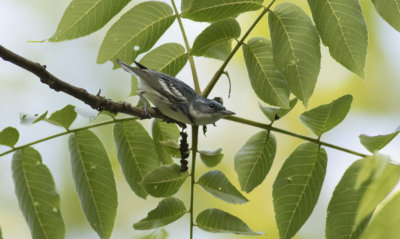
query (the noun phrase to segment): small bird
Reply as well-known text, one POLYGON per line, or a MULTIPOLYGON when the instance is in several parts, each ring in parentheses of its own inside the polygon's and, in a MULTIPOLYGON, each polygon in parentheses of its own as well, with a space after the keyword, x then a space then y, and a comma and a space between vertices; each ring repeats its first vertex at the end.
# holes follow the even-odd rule
POLYGON ((137 67, 133 67, 118 59, 116 60, 125 71, 138 76, 140 80, 138 94, 144 103, 147 114, 148 112, 148 106, 142 95, 144 95, 161 113, 177 121, 193 125, 202 125, 213 124, 218 120, 226 116, 236 114, 233 112, 228 110, 221 104, 215 100, 208 99, 200 95, 185 83, 170 75, 152 70, 135 61, 137 67))

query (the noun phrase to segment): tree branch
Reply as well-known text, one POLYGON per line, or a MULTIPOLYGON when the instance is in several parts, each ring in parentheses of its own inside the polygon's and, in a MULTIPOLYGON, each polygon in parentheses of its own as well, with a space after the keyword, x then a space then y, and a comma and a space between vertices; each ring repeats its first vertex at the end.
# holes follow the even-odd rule
POLYGON ((150 117, 146 114, 144 107, 135 107, 126 102, 116 102, 99 95, 100 92, 96 95, 88 93, 85 89, 77 87, 59 79, 46 70, 46 66, 29 60, 11 51, 0 45, 0 56, 3 60, 8 61, 30 72, 39 77, 41 82, 47 85, 52 89, 58 92, 60 91, 72 96, 82 101, 87 104, 92 108, 99 111, 105 110, 114 113, 123 113, 141 118, 141 119, 148 118, 158 118, 177 123, 179 123, 164 115, 157 109, 153 107, 149 109, 150 117))

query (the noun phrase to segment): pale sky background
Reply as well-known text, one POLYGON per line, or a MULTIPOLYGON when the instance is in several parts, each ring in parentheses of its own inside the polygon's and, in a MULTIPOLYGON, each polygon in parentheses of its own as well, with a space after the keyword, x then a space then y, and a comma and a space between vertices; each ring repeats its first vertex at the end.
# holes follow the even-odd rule
MULTIPOLYGON (((326 47, 322 48, 323 56, 320 77, 309 107, 327 103, 347 93, 354 95, 353 107, 344 122, 321 138, 325 141, 365 153, 358 139, 359 134, 377 135, 390 133, 400 125, 400 67, 400 34, 380 18, 372 8, 370 0, 360 0, 368 20, 370 47, 367 63, 367 76, 365 80, 360 79, 330 58, 326 47)), ((111 61, 101 65, 96 64, 97 53, 103 37, 111 24, 107 24, 104 29, 80 39, 58 43, 27 43, 31 40, 44 40, 52 35, 69 1, 33 0, 1 0, 0 13, 0 44, 31 60, 46 64, 49 71, 61 79, 95 94, 101 88, 103 95, 114 100, 126 100, 134 102, 136 98, 126 99, 130 86, 129 76, 123 70, 112 70, 111 61)), ((8 126, 16 127, 20 133, 19 145, 63 131, 61 129, 43 122, 30 127, 19 124, 19 114, 23 112, 32 114, 58 110, 68 104, 87 109, 86 105, 68 95, 50 90, 46 85, 41 84, 36 76, 0 59, 0 130, 8 126)), ((265 235, 251 238, 277 238, 271 199, 271 186, 282 163, 301 141, 275 132, 278 143, 278 152, 270 173, 263 184, 247 195, 251 202, 244 205, 230 205, 214 198, 196 187, 197 202, 194 206, 197 214, 204 208, 218 207, 240 217, 255 231, 264 231, 265 235)), ((66 136, 33 146, 42 154, 43 162, 50 168, 60 194, 64 220, 67 228, 66 239, 98 238, 85 220, 73 188, 66 136)), ((131 191, 124 180, 117 162, 110 126, 95 131, 105 143, 113 165, 119 196, 118 213, 112 238, 134 238, 142 233, 131 228, 133 223, 145 217, 148 211, 156 207, 158 199, 141 200, 131 191)), ((257 105, 259 101, 250 86, 246 69, 240 51, 227 67, 232 81, 232 97, 228 100, 228 82, 223 76, 210 96, 222 96, 227 108, 236 112, 238 116, 266 122, 257 105)), ((206 137, 200 135, 200 149, 212 149, 222 147, 225 154, 222 164, 216 167, 225 173, 234 184, 238 187, 237 176, 233 169, 233 156, 248 138, 260 129, 221 120, 216 127, 210 126, 206 137)), ((328 155, 328 170, 319 201, 312 215, 298 234, 298 238, 323 238, 326 210, 333 190, 345 170, 357 157, 343 152, 326 148, 328 155)), ((0 158, 0 225, 5 239, 30 238, 30 232, 19 209, 11 173, 11 155, 0 158)), ((306 109, 299 103, 290 115, 275 126, 312 136, 309 130, 299 122, 298 115, 306 109)), ((220 61, 201 58, 195 58, 202 90, 220 65, 220 61)), ((182 219, 166 227, 172 238, 187 238, 189 218, 186 214, 182 219)), ((156 46, 170 41, 184 44, 176 21, 156 46)), ((396 161, 400 161, 400 136, 381 151, 396 161)), ((207 24, 184 21, 190 43, 207 24)), ((244 236, 206 233, 195 227, 195 238, 248 238, 244 236)), ((242 34, 246 31, 251 21, 255 19, 257 13, 248 13, 241 16, 242 34)), ((177 77, 192 85, 189 64, 177 77)), ((264 20, 252 36, 265 36, 269 38, 264 20)), ((188 208, 188 182, 176 196, 182 198, 188 208)), ((86 124, 88 120, 78 116, 78 121, 72 125, 78 127, 86 124)), ((199 160, 197 177, 207 170, 199 160)), ((138 2, 133 0, 113 21, 138 2)), ((0 145, 0 153, 8 149, 0 145)), ((297 2, 304 6, 307 1, 303 0, 297 2)), ((143 121, 144 125, 149 126, 150 121, 143 121)))

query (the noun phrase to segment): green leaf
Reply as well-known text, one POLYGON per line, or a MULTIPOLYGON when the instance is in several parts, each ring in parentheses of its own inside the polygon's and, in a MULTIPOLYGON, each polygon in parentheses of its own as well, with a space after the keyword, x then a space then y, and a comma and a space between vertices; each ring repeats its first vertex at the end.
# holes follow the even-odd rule
POLYGON ((120 66, 115 61, 118 58, 130 64, 138 55, 151 49, 151 48, 171 25, 175 21, 175 16, 170 6, 166 3, 154 1, 147 1, 139 4, 135 6, 121 17, 108 31, 101 45, 97 59, 97 63, 103 63, 109 60, 114 62, 114 68, 120 66))
POLYGON ((398 31, 400 32, 400 0, 372 0, 379 15, 386 21, 394 28, 398 31))
POLYGON ((60 208, 60 199, 59 195, 56 191, 54 180, 47 166, 42 163, 41 155, 34 149, 30 147, 26 147, 14 152, 12 163, 12 173, 15 185, 15 193, 16 193, 20 208, 31 230, 32 238, 37 239, 47 238, 50 239, 65 238, 65 227, 60 208))
POLYGON ((156 208, 148 213, 147 217, 136 223, 132 226, 137 230, 146 230, 150 229, 157 228, 167 225, 177 220, 184 215, 187 211, 186 207, 182 201, 173 197, 169 197, 171 198, 166 198, 161 201, 156 208))
POLYGON ((264 106, 259 103, 259 107, 265 116, 272 122, 279 119, 283 117, 293 109, 297 103, 298 99, 297 98, 293 98, 295 99, 290 100, 289 104, 289 108, 287 109, 282 108, 278 107, 268 107, 264 106))
POLYGON ((366 190, 362 198, 356 215, 355 222, 356 226, 360 223, 373 212, 380 202, 387 197, 387 196, 392 190, 396 185, 399 179, 400 174, 400 170, 399 166, 388 163, 381 173, 373 179, 370 185, 366 190))
POLYGON ((1 227, 0 228, 0 239, 3 239, 1 227))
POLYGON ((346 116, 350 109, 353 97, 350 95, 345 95, 328 104, 322 105, 310 110, 305 112, 300 115, 300 119, 302 123, 312 130, 317 136, 321 136, 324 133, 330 130, 342 122, 346 116))
POLYGON ((111 164, 106 151, 100 139, 92 132, 88 130, 84 130, 76 132, 69 137, 69 148, 71 156, 71 166, 76 189, 78 193, 84 213, 92 228, 96 231, 100 238, 110 238, 114 226, 114 222, 116 215, 118 200, 116 186, 111 164))
POLYGON ((368 42, 368 35, 367 28, 361 8, 358 0, 308 0, 314 21, 321 37, 323 44, 329 47, 330 55, 338 62, 351 71, 363 78, 365 74, 364 70, 365 66, 368 42))
POLYGON ((49 41, 53 42, 67 40, 82 37, 96 31, 102 27, 126 5, 131 0, 120 0, 116 1, 110 0, 72 0, 72 1, 64 12, 56 31, 49 41))
POLYGON ((245 1, 241 0, 215 0, 211 1, 197 0, 193 0, 189 1, 185 1, 185 3, 182 3, 182 17, 190 19, 196 21, 207 22, 211 22, 223 19, 230 17, 236 17, 240 14, 245 12, 252 11, 256 10, 262 7, 263 0, 249 0, 245 1))
POLYGON ((164 122, 158 119, 154 119, 152 123, 152 135, 154 140, 155 148, 157 151, 160 160, 162 164, 169 164, 173 163, 173 161, 170 154, 168 150, 161 142, 162 141, 166 141, 171 140, 175 142, 177 142, 180 134, 179 135, 179 130, 176 124, 164 122))
POLYGON ((158 230, 154 231, 147 235, 142 237, 139 237, 139 239, 167 239, 169 236, 168 232, 164 229, 160 229, 162 230, 158 230))
POLYGON ((363 239, 375 239, 379 238, 392 239, 398 239, 400 232, 400 226, 399 228, 400 220, 400 214, 398 213, 400 210, 400 192, 398 192, 388 199, 376 214, 369 225, 364 232, 361 237, 363 239))
POLYGON ((325 176, 327 163, 327 156, 326 151, 317 144, 309 143, 305 143, 300 145, 296 148, 285 162, 279 172, 273 186, 273 200, 277 225, 281 239, 288 238, 292 238, 298 231, 310 216, 318 200, 325 176))
POLYGON ((147 174, 156 168, 158 168, 160 164, 153 141, 147 132, 139 122, 134 120, 117 123, 114 125, 114 139, 117 147, 118 159, 126 179, 132 190, 140 197, 145 198, 148 194, 140 183, 147 174))
POLYGON ((222 172, 217 170, 213 170, 206 173, 201 176, 200 177, 197 183, 205 190, 214 196, 229 203, 236 204, 242 204, 248 202, 247 198, 244 197, 232 184, 228 179, 222 172))
POLYGON ((368 215, 360 224, 356 225, 355 222, 356 215, 361 201, 366 190, 370 183, 370 181, 364 182, 357 190, 355 186, 358 174, 363 165, 364 160, 358 160, 353 163, 346 171, 334 191, 328 207, 326 223, 326 239, 349 238, 358 238, 365 228, 369 221, 371 215, 368 215))
POLYGON ((198 56, 202 56, 212 47, 226 42, 230 42, 231 40, 239 37, 241 32, 240 25, 236 20, 232 18, 227 18, 229 19, 224 19, 211 24, 200 33, 196 38, 194 42, 192 47, 191 54, 198 56))
POLYGON ((393 133, 384 135, 370 136, 363 134, 359 136, 360 141, 363 146, 369 151, 372 153, 373 153, 380 150, 393 140, 400 132, 400 130, 398 130, 394 132, 393 133))
POLYGON ((321 57, 320 48, 320 39, 316 29, 308 15, 299 7, 293 3, 283 2, 276 6, 274 10, 270 12, 268 18, 271 35, 274 62, 278 68, 283 74, 287 80, 290 91, 303 102, 306 107, 314 90, 320 70, 321 57))
POLYGON ((169 140, 161 141, 159 141, 162 146, 163 146, 167 153, 173 157, 177 158, 181 158, 180 153, 180 145, 175 141, 177 140, 170 139, 169 140))
POLYGON ((7 127, 1 131, 0 134, 0 145, 6 145, 4 146, 14 147, 15 145, 18 141, 19 137, 19 133, 17 129, 12 127, 7 127))
POLYGON ((70 126, 76 118, 77 116, 77 114, 75 110, 75 106, 71 105, 68 105, 63 108, 63 109, 56 111, 53 114, 52 112, 51 116, 47 119, 44 120, 52 124, 63 127, 68 130, 70 126))
POLYGON ((222 149, 220 148, 217 149, 212 151, 201 150, 197 151, 200 153, 200 157, 203 163, 208 167, 213 167, 220 163, 224 155, 224 154, 220 153, 222 152, 222 149))
POLYGON ((239 177, 239 181, 242 191, 249 193, 264 180, 270 169, 275 156, 276 148, 276 141, 275 136, 266 131, 261 131, 250 138, 240 150, 236 153, 234 161, 235 170, 239 177))
POLYGON ((210 47, 203 55, 205 57, 212 58, 224 61, 229 55, 231 53, 232 49, 232 41, 228 41, 210 47))
POLYGON ((196 221, 198 227, 204 230, 209 232, 226 233, 231 233, 243 235, 259 235, 263 233, 259 233, 255 232, 248 227, 242 220, 237 217, 230 214, 221 210, 213 208, 215 209, 207 209, 203 211, 197 216, 196 221))
POLYGON ((140 61, 141 64, 153 70, 165 73, 174 76, 176 76, 185 65, 187 62, 188 58, 184 47, 177 43, 167 43, 162 45, 147 53, 140 61))
POLYGON ((243 54, 246 64, 252 88, 258 97, 265 102, 271 105, 276 105, 285 108, 289 108, 289 96, 290 92, 286 81, 282 73, 278 71, 273 61, 272 54, 272 45, 270 40, 260 37, 254 37, 242 46, 243 54))
POLYGON ((188 176, 188 172, 180 172, 180 167, 176 164, 169 165, 164 165, 160 167, 155 169, 145 176, 141 184, 146 190, 149 194, 155 197, 166 197, 171 196, 178 192, 185 180, 188 176))

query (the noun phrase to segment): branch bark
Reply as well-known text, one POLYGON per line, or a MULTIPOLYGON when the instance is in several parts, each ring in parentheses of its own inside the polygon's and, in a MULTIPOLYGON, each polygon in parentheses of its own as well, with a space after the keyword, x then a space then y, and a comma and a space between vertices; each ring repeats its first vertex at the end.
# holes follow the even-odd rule
POLYGON ((0 57, 4 60, 12 63, 30 72, 39 77, 41 82, 47 85, 52 89, 58 92, 61 91, 78 99, 87 104, 92 108, 99 111, 105 110, 114 113, 123 113, 138 117, 141 119, 150 118, 158 118, 163 119, 169 122, 177 122, 162 114, 158 109, 153 107, 149 109, 150 116, 146 115, 144 107, 135 107, 126 102, 115 102, 100 95, 100 92, 96 95, 88 93, 85 89, 77 87, 61 80, 47 71, 46 66, 27 59, 11 51, 0 45, 0 57))

